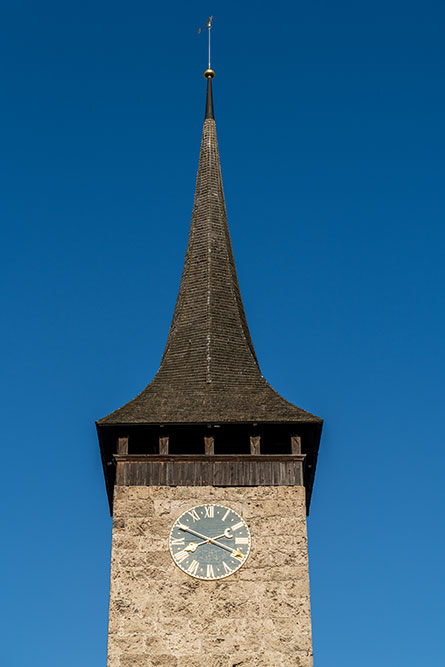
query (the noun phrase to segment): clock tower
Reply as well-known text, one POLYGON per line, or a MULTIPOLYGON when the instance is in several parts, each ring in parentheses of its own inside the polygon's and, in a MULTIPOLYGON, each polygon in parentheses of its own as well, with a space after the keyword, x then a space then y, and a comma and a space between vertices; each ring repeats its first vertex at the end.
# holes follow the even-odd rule
POLYGON ((313 666, 306 523, 323 420, 287 402, 268 384, 261 373, 244 312, 227 223, 213 107, 212 86, 214 71, 208 68, 206 110, 189 238, 177 301, 159 371, 149 385, 132 401, 96 422, 113 525, 108 653, 108 667, 164 667, 313 666))

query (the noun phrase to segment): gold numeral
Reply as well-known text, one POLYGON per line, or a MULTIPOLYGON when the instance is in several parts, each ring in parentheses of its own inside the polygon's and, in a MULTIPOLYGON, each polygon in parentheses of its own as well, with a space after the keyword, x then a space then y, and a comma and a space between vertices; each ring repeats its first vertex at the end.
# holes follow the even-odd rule
POLYGON ((212 505, 207 505, 209 506, 205 506, 205 514, 206 518, 214 518, 214 506, 212 505))
POLYGON ((222 519, 222 521, 225 521, 230 512, 230 509, 228 509, 226 513, 224 515, 222 519))
POLYGON ((207 577, 214 577, 214 573, 213 566, 212 564, 208 564, 207 567, 207 577))
POLYGON ((174 557, 177 563, 181 563, 184 560, 189 556, 189 553, 184 550, 182 550, 174 555, 174 557))
POLYGON ((196 573, 199 566, 199 562, 195 560, 194 559, 186 571, 191 575, 197 574, 196 573))
POLYGON ((183 537, 181 538, 172 538, 171 541, 171 545, 173 546, 177 546, 184 545, 185 541, 185 538, 183 537))
POLYGON ((195 522, 201 519, 200 518, 195 509, 193 509, 188 512, 188 514, 192 517, 194 522, 195 522))
POLYGON ((232 569, 229 567, 225 561, 223 561, 223 564, 224 570, 226 574, 230 574, 232 573, 232 569))
POLYGON ((248 538, 246 537, 238 537, 240 538, 235 538, 235 544, 243 545, 247 545, 249 542, 248 538))
POLYGON ((242 521, 232 526, 232 530, 237 530, 244 526, 244 524, 242 521))

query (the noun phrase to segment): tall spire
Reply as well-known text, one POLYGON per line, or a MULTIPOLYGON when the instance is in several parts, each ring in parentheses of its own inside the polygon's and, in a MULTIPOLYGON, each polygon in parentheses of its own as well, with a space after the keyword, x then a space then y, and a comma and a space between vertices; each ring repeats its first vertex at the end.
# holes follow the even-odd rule
POLYGON ((285 422, 321 423, 320 419, 290 404, 273 390, 261 374, 247 323, 239 287, 228 227, 213 109, 212 84, 214 72, 209 69, 204 73, 207 81, 206 115, 203 129, 194 203, 188 243, 180 286, 172 321, 159 371, 147 388, 134 399, 99 422, 105 424, 285 422))

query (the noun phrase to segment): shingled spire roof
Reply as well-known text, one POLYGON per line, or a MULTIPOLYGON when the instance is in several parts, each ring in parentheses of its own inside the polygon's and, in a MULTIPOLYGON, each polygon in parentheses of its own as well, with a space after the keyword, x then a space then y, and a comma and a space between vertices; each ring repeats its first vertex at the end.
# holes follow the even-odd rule
POLYGON ((320 419, 286 401, 268 384, 261 374, 247 323, 236 273, 227 220, 213 108, 212 86, 213 70, 206 70, 207 88, 206 110, 190 231, 183 272, 173 318, 159 370, 152 382, 134 399, 97 423, 107 425, 126 424, 291 422, 322 423, 320 419))

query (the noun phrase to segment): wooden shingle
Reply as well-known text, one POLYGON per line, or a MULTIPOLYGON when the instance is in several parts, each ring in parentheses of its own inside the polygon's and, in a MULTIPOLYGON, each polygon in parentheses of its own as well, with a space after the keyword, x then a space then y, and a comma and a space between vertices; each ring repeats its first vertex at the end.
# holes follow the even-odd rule
MULTIPOLYGON (((286 401, 266 382, 261 373, 247 323, 239 287, 228 227, 213 109, 209 114, 209 91, 208 93, 191 225, 181 282, 171 325, 159 370, 152 382, 134 399, 98 422, 98 426, 165 423, 233 423, 252 422, 321 424, 322 420, 286 401)), ((207 85, 211 95, 211 79, 207 85)))

